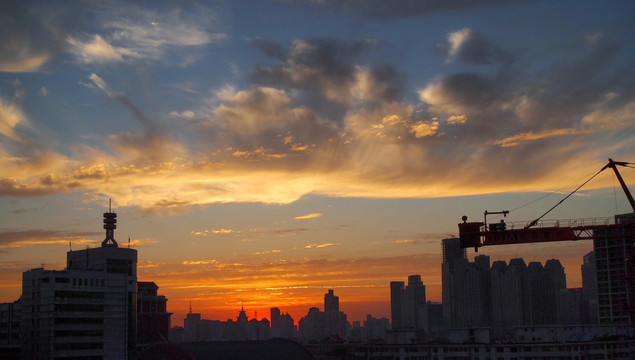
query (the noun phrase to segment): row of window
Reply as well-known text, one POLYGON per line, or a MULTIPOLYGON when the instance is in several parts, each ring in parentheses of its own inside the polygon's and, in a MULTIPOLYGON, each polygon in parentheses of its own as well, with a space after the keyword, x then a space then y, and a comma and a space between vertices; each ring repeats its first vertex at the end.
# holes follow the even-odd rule
POLYGON ((103 335, 103 330, 57 330, 55 331, 54 332, 54 336, 57 337, 102 337, 103 335))
POLYGON ((57 312, 104 312, 104 304, 55 304, 54 309, 57 312))
POLYGON ((59 325, 72 325, 93 324, 103 324, 105 320, 101 317, 96 318, 84 317, 73 317, 69 318, 54 318, 54 324, 59 325))
POLYGON ((104 299, 104 293, 102 292, 75 291, 67 290, 56 290, 55 293, 55 297, 67 298, 71 298, 94 299, 104 299))
POLYGON ((95 342, 91 343, 57 343, 54 345, 54 349, 57 350, 92 350, 103 349, 103 342, 95 342))
POLYGON ((73 278, 72 281, 72 285, 75 286, 95 286, 104 287, 104 279, 97 279, 77 278, 73 278))

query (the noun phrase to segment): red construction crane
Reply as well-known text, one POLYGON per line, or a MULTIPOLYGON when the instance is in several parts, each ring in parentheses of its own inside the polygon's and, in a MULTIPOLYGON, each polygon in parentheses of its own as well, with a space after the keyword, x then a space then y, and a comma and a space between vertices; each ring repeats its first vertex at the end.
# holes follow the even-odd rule
POLYGON ((601 221, 597 219, 569 221, 565 226, 556 221, 550 223, 540 222, 540 219, 569 197, 594 177, 607 168, 613 169, 620 184, 634 212, 635 212, 635 201, 619 172, 616 166, 628 166, 628 162, 617 162, 610 159, 608 163, 592 177, 575 190, 544 214, 527 225, 520 228, 509 228, 502 219, 500 223, 487 224, 487 215, 494 214, 501 214, 505 217, 509 211, 490 212, 485 211, 484 222, 467 222, 467 216, 462 216, 463 223, 458 224, 461 248, 473 247, 477 252, 479 247, 494 245, 505 245, 525 243, 537 243, 559 241, 571 241, 591 239, 598 236, 593 233, 602 234, 601 238, 630 238, 630 257, 626 259, 628 271, 629 304, 631 315, 631 326, 635 334, 635 247, 635 222, 613 223, 607 220, 601 221))

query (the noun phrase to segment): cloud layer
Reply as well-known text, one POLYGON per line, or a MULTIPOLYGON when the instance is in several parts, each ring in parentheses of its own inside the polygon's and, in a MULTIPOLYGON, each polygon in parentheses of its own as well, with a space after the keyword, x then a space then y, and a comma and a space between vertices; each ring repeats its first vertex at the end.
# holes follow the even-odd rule
MULTIPOLYGON (((0 97, 0 166, 0 196, 29 196, 82 191, 88 200, 111 196, 119 205, 137 206, 148 211, 183 212, 196 205, 227 202, 290 203, 307 194, 361 197, 431 197, 465 195, 502 191, 546 190, 559 187, 603 165, 606 157, 624 157, 633 153, 635 105, 632 77, 621 75, 624 63, 634 59, 632 51, 611 34, 591 33, 571 41, 564 61, 558 53, 530 66, 536 49, 506 49, 482 33, 466 27, 456 29, 437 39, 438 65, 448 70, 428 79, 409 79, 396 63, 367 61, 386 49, 382 39, 343 40, 330 38, 296 38, 286 43, 260 37, 242 40, 259 54, 251 69, 243 70, 245 82, 220 84, 206 97, 191 103, 190 107, 154 113, 102 66, 107 64, 167 61, 166 66, 191 66, 202 49, 215 47, 229 36, 213 29, 214 21, 203 22, 204 15, 215 20, 215 12, 197 5, 192 12, 176 8, 161 12, 132 6, 124 13, 109 6, 93 9, 96 22, 91 31, 63 33, 66 27, 59 25, 68 13, 59 9, 49 10, 57 21, 39 20, 40 28, 52 28, 64 44, 54 48, 93 70, 80 82, 137 122, 127 130, 101 134, 79 134, 97 142, 79 141, 66 148, 48 146, 41 139, 52 134, 27 128, 31 122, 19 98, 0 97)), ((30 71, 44 66, 48 60, 36 61, 40 53, 58 54, 49 50, 33 51, 33 42, 13 43, 19 56, 4 60, 3 71, 30 71)), ((421 5, 392 4, 392 14, 410 15, 457 9, 433 2, 421 5)), ((362 4, 350 2, 342 7, 355 13, 362 4)), ((20 33, 18 24, 6 25, 13 33, 20 33)))

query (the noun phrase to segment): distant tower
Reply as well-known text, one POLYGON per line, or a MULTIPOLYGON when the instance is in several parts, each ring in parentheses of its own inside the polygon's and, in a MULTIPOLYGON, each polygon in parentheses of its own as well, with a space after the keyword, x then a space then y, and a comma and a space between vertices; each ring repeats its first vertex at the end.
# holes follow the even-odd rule
POLYGON ((404 302, 405 283, 402 281, 392 281, 390 284, 391 308, 391 317, 392 331, 404 327, 404 302))
POLYGON ((333 289, 329 289, 327 294, 324 295, 324 309, 325 313, 332 312, 338 312, 339 310, 339 297, 334 295, 333 289))
POLYGON ((334 295, 333 290, 329 289, 327 294, 324 295, 324 318, 326 335, 337 335, 343 338, 346 337, 347 325, 346 315, 339 310, 339 297, 334 295))
POLYGON ((416 329, 423 329, 423 312, 426 301, 426 289, 421 279, 421 275, 410 275, 408 278, 408 284, 405 290, 405 317, 404 319, 407 325, 416 329))

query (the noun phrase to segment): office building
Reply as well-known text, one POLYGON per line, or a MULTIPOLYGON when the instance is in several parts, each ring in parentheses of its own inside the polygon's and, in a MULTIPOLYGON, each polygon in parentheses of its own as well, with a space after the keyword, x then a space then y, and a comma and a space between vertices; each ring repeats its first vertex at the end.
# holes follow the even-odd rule
POLYGON ((137 280, 136 276, 137 264, 137 251, 129 248, 120 248, 114 238, 114 230, 116 226, 116 213, 104 213, 104 227, 107 236, 99 248, 67 252, 67 267, 63 270, 46 270, 42 268, 31 269, 23 273, 22 301, 22 359, 122 359, 131 358, 135 354, 137 331, 136 324, 137 280))

